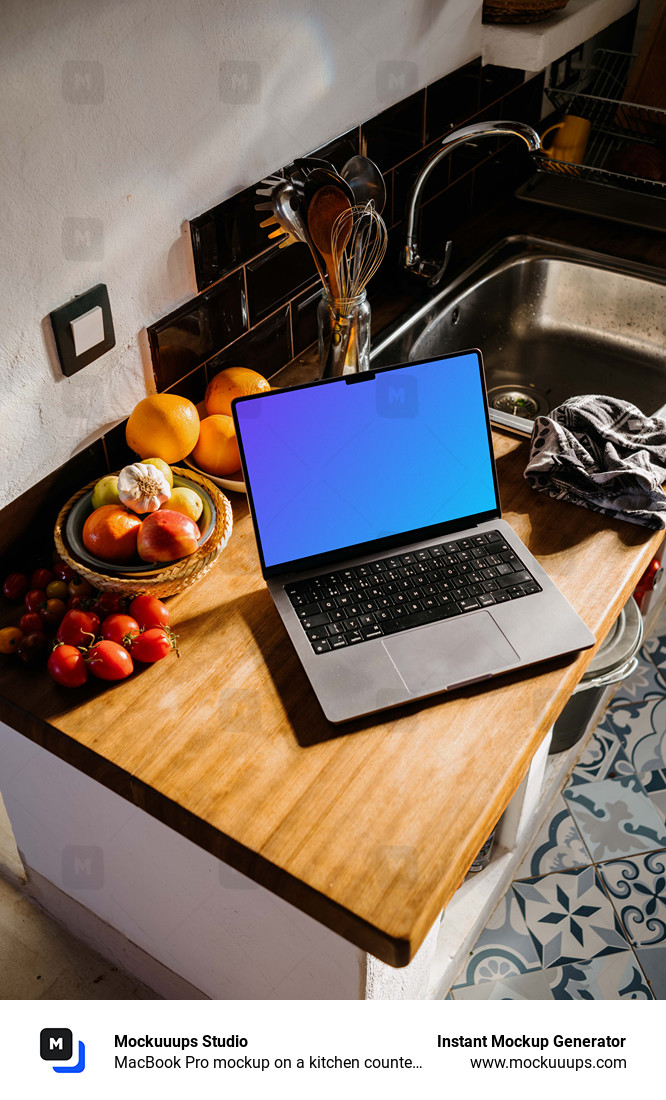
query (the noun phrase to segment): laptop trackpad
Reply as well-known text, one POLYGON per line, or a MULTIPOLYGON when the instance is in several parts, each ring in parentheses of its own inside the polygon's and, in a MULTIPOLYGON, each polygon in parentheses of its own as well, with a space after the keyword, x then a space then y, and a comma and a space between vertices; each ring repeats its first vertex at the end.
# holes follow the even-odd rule
POLYGON ((414 694, 421 695, 480 678, 513 666, 519 661, 519 657, 489 613, 484 611, 466 617, 440 622, 385 639, 383 644, 409 690, 414 694))

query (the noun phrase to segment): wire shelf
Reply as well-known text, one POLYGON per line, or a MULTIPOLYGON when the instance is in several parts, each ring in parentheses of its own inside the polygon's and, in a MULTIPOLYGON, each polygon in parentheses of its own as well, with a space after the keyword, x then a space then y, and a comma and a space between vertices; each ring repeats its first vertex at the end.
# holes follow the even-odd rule
POLYGON ((580 164, 556 161, 543 155, 538 158, 538 171, 572 177, 666 199, 666 181, 649 179, 620 170, 623 152, 630 146, 640 144, 657 147, 661 152, 666 138, 666 110, 621 100, 635 55, 600 49, 595 53, 590 67, 581 73, 575 83, 566 89, 546 88, 546 94, 556 108, 563 114, 575 115, 590 120, 591 128, 584 162, 580 164))

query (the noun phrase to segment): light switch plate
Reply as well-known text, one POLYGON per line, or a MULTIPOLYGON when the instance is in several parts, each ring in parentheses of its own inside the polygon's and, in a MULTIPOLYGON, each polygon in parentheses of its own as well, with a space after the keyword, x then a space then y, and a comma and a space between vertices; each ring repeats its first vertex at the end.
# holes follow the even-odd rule
POLYGON ((90 290, 77 296, 73 300, 49 314, 62 370, 65 376, 71 376, 100 357, 116 345, 108 292, 105 284, 99 284, 90 290), (76 327, 76 342, 74 334, 76 327))

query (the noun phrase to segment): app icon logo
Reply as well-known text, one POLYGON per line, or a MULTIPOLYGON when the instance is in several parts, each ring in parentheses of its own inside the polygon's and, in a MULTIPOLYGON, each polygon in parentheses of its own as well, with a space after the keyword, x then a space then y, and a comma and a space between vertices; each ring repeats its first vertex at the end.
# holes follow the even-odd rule
MULTIPOLYGON (((67 1028, 43 1028, 40 1033, 40 1055, 43 1060, 53 1062, 68 1062, 72 1059, 73 1051, 73 1038, 72 1031, 67 1028)), ((81 1073, 85 1068, 85 1047, 83 1042, 78 1040, 78 1062, 74 1065, 65 1065, 51 1066, 56 1073, 81 1073)))

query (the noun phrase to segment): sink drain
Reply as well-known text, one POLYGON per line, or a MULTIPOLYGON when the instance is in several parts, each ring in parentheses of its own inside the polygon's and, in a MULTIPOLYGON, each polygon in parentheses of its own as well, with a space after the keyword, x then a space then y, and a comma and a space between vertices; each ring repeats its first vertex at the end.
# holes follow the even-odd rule
POLYGON ((489 391, 489 402, 491 408, 522 418, 531 419, 540 414, 548 412, 549 408, 549 403, 545 397, 536 390, 506 385, 495 387, 489 391))

